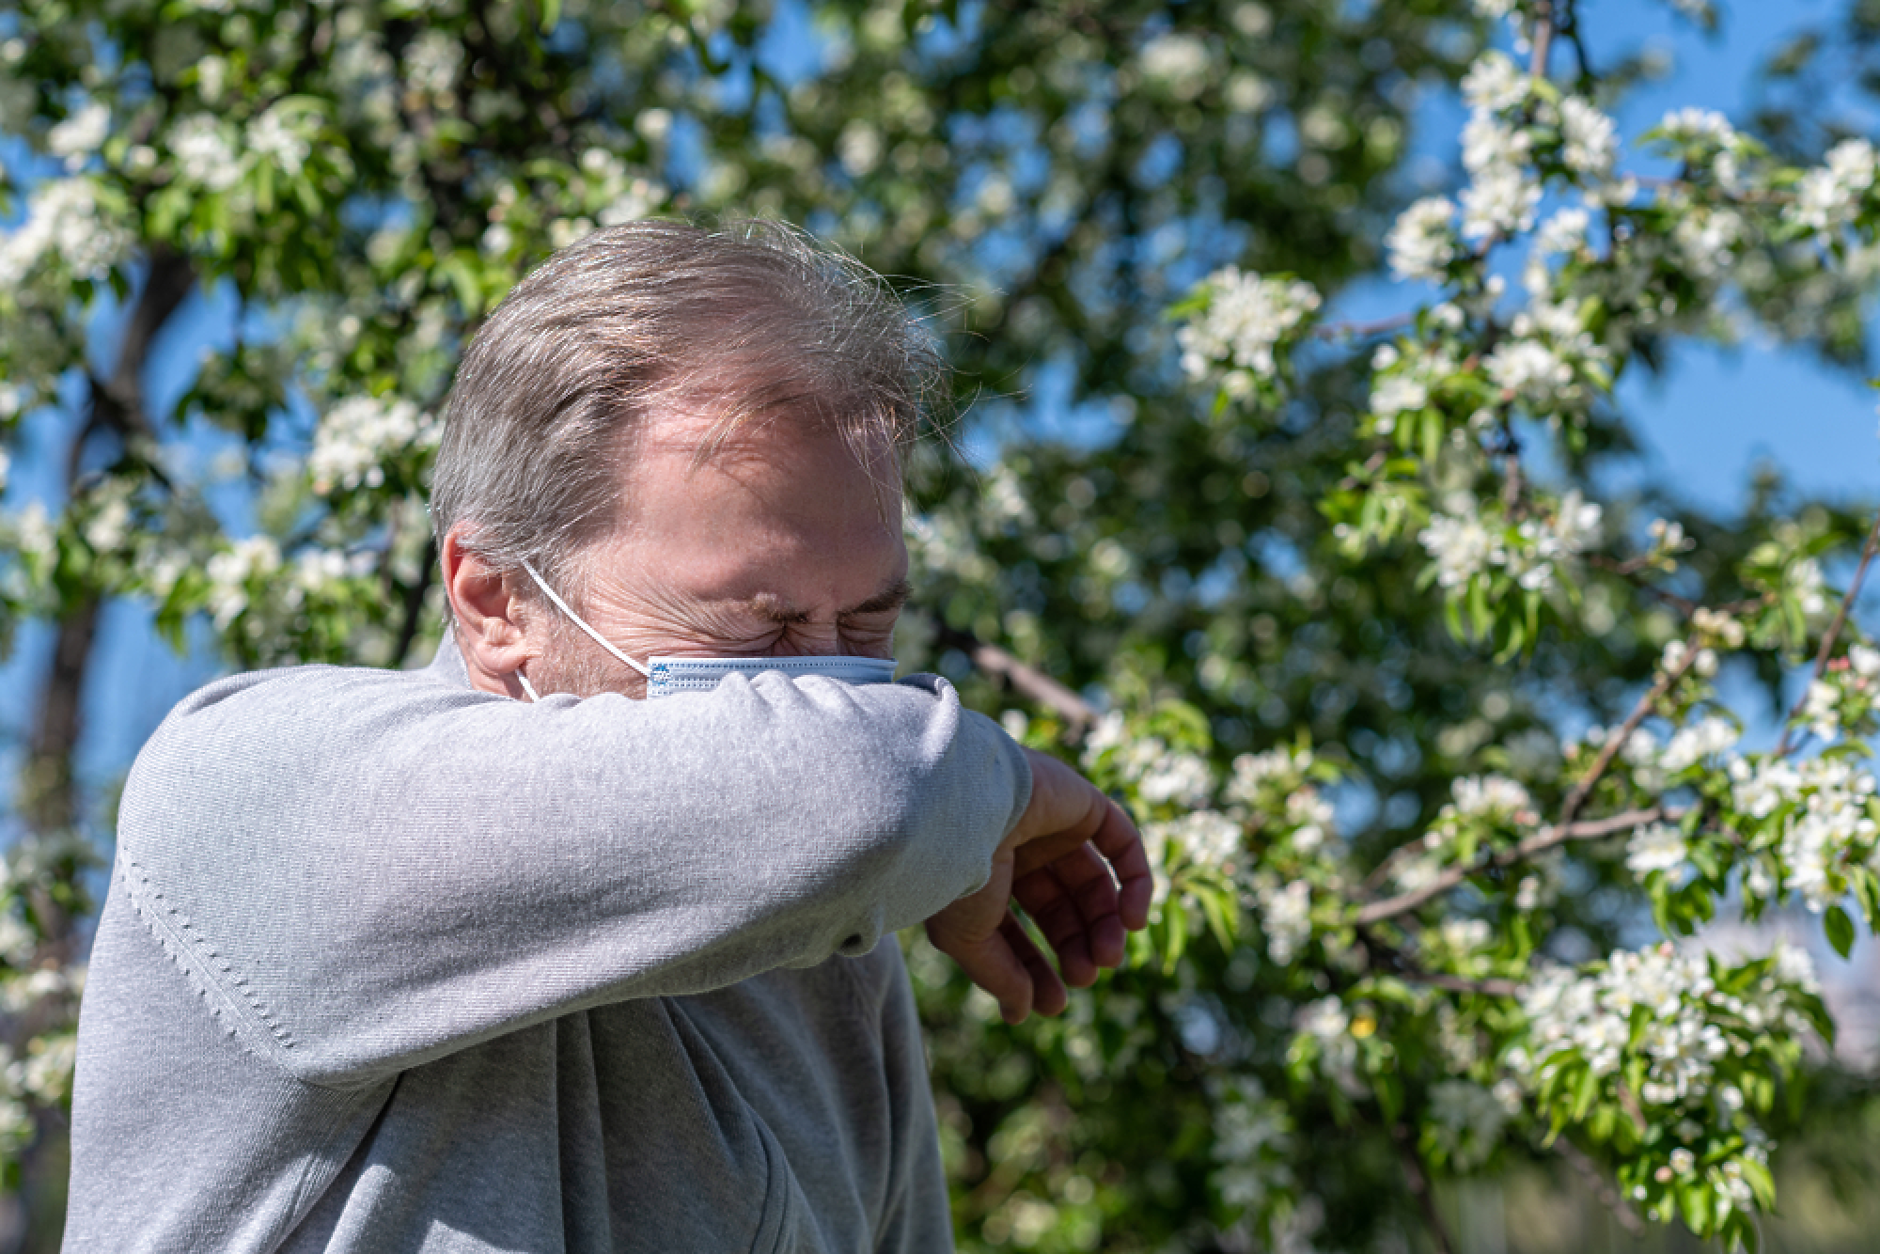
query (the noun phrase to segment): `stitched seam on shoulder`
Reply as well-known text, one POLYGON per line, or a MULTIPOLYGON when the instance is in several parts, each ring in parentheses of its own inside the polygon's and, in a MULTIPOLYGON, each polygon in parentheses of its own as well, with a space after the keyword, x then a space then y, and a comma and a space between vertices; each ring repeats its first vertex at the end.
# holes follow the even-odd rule
POLYGON ((279 1024, 225 955, 219 954, 196 930, 191 920, 152 883, 149 873, 120 838, 118 852, 127 893, 137 914, 179 971, 209 1006, 210 1013, 239 1041, 245 1051, 300 1080, 292 1071, 290 1052, 296 1043, 283 1025, 279 1024), (253 1047, 258 1040, 263 1050, 253 1047))

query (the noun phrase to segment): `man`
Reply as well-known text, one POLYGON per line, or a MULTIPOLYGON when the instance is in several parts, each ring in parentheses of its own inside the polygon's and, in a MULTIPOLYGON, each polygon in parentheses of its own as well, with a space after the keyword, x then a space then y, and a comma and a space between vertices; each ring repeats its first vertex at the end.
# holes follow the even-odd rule
POLYGON ((118 855, 81 1018, 68 1250, 934 1251, 952 1245, 917 1026, 897 946, 882 934, 917 922, 1017 1019, 1064 1005, 1063 983, 1007 910, 1015 897, 1037 921, 1074 986, 1121 960, 1125 928, 1143 925, 1151 881, 1138 836, 1120 811, 1065 766, 1018 747, 932 676, 879 684, 907 586, 897 462, 914 426, 930 353, 877 281, 774 228, 719 232, 647 222, 600 233, 553 258, 512 292, 468 350, 449 401, 433 503, 453 630, 428 670, 404 674, 316 667, 231 677, 186 699, 138 757, 122 801, 118 855))

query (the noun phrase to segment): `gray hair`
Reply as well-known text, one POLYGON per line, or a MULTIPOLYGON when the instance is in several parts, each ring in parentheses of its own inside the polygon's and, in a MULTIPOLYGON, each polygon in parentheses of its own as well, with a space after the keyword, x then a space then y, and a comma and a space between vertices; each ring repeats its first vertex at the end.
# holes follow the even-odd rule
POLYGON ((520 281, 480 329, 463 357, 445 406, 445 427, 433 477, 432 516, 438 541, 459 522, 468 524, 459 541, 500 570, 531 563, 554 586, 580 584, 574 558, 584 546, 611 533, 620 520, 621 469, 631 434, 657 403, 704 407, 718 422, 701 458, 754 417, 834 426, 867 466, 884 447, 898 460, 919 433, 926 406, 940 393, 947 375, 932 341, 878 275, 783 224, 750 220, 713 229, 672 221, 641 221, 598 231, 555 254, 520 281))

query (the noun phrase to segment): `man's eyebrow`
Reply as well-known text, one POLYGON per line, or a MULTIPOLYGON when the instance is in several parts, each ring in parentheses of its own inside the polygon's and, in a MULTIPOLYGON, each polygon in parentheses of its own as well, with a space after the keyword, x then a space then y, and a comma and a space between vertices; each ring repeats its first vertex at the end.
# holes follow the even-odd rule
MULTIPOLYGON (((884 587, 872 597, 854 606, 839 611, 838 618, 881 613, 896 610, 905 604, 912 592, 912 585, 906 578, 899 578, 884 587)), ((772 593, 764 592, 755 596, 747 603, 753 612, 770 621, 781 624, 795 624, 807 622, 812 618, 810 613, 792 606, 772 593)))
POLYGON ((885 612, 901 608, 912 594, 912 586, 906 578, 900 578, 885 587, 873 597, 851 608, 841 611, 842 617, 885 612))

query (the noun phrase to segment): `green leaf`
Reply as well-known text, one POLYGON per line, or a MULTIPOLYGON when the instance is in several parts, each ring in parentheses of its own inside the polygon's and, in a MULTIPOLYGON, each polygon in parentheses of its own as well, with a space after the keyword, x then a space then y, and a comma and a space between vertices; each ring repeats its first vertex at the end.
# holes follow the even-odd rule
POLYGON ((1846 958, 1849 954, 1856 938, 1855 924, 1841 905, 1837 904, 1829 908, 1824 917, 1824 928, 1830 944, 1841 957, 1846 958))
POLYGON ((1745 1158, 1739 1160, 1743 1178, 1750 1187, 1760 1208, 1766 1211, 1774 1211, 1776 1203, 1776 1184, 1767 1166, 1754 1160, 1745 1158))
POLYGON ((1394 1071, 1380 1071, 1372 1075, 1372 1083, 1384 1121, 1388 1124, 1395 1123, 1401 1115, 1404 1103, 1404 1092, 1401 1077, 1394 1071))
POLYGON ((1202 908, 1207 925, 1224 952, 1232 952, 1239 928, 1239 915, 1237 895, 1231 887, 1210 886, 1197 891, 1195 896, 1202 908))

